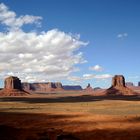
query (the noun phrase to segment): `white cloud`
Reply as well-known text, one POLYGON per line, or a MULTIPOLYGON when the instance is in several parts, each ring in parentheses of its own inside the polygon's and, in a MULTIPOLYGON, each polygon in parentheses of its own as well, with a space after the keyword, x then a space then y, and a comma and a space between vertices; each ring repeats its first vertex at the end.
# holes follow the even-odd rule
POLYGON ((70 81, 76 82, 80 82, 84 79, 82 77, 74 76, 69 76, 67 79, 70 81))
POLYGON ((84 74, 83 77, 85 80, 93 79, 95 76, 96 75, 90 74, 84 74))
POLYGON ((9 10, 4 4, 0 4, 0 22, 9 28, 8 32, 0 32, 0 57, 1 55, 0 64, 0 70, 1 72, 0 77, 4 77, 10 74, 17 76, 24 81, 47 81, 52 80, 63 79, 69 76, 73 72, 77 71, 79 69, 74 65, 87 62, 83 58, 82 52, 77 51, 80 47, 89 44, 80 40, 80 35, 74 35, 70 33, 66 33, 57 29, 53 29, 46 32, 44 31, 39 33, 33 32, 24 32, 21 28, 24 24, 35 23, 42 17, 28 16, 28 15, 17 17, 15 12, 9 10))
POLYGON ((117 37, 118 38, 123 39, 127 37, 129 35, 126 33, 120 33, 122 34, 118 34, 117 37))
POLYGON ((43 18, 39 16, 26 15, 17 17, 16 13, 14 11, 10 11, 9 9, 5 4, 1 3, 0 6, 0 22, 5 25, 10 29, 15 29, 13 30, 17 29, 16 30, 23 26, 25 24, 29 24, 36 23, 34 24, 40 25, 40 20, 43 18))
POLYGON ((108 74, 102 74, 98 75, 90 74, 83 74, 83 76, 82 77, 74 76, 69 76, 68 79, 70 81, 78 82, 82 82, 84 80, 88 80, 92 79, 103 80, 107 79, 112 78, 112 75, 108 74))
POLYGON ((89 70, 96 71, 102 71, 103 69, 100 65, 96 65, 92 67, 89 67, 89 70))
POLYGON ((102 75, 97 75, 93 78, 98 79, 105 79, 112 78, 112 75, 108 74, 100 74, 102 75))
POLYGON ((112 75, 108 74, 101 74, 97 75, 91 74, 84 74, 83 77, 85 79, 107 79, 112 77, 112 75))

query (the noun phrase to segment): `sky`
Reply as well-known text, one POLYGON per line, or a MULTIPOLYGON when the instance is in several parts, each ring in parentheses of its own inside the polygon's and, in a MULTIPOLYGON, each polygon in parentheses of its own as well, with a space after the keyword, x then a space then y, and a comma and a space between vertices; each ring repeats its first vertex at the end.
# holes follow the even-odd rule
POLYGON ((126 81, 133 82, 136 86, 138 81, 140 81, 140 65, 139 61, 140 45, 140 0, 27 0, 23 1, 15 0, 0 0, 0 87, 4 86, 3 85, 4 78, 11 75, 19 77, 23 82, 38 82, 59 81, 65 84, 69 84, 80 85, 84 87, 89 83, 90 83, 92 87, 99 87, 106 88, 110 86, 112 77, 117 74, 125 75, 126 81))

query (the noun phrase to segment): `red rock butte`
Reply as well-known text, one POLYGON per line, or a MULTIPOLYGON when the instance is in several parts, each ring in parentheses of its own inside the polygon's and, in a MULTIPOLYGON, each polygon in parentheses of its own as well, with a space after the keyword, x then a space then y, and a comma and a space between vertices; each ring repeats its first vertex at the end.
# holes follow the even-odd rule
POLYGON ((123 75, 115 75, 112 79, 112 86, 104 92, 106 93, 104 94, 109 95, 135 95, 136 93, 132 90, 130 88, 126 87, 125 80, 125 79, 123 75))
POLYGON ((5 96, 21 96, 30 94, 26 92, 22 89, 21 83, 21 80, 17 77, 11 76, 9 78, 8 76, 5 80, 4 85, 4 90, 3 88, 0 92, 0 95, 5 96))

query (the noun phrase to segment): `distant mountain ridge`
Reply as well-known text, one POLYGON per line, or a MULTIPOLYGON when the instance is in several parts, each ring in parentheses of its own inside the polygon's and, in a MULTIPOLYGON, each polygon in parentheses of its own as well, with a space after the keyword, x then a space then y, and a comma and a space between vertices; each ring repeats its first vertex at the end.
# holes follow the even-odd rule
POLYGON ((82 90, 82 87, 79 85, 63 85, 63 89, 66 90, 82 90))

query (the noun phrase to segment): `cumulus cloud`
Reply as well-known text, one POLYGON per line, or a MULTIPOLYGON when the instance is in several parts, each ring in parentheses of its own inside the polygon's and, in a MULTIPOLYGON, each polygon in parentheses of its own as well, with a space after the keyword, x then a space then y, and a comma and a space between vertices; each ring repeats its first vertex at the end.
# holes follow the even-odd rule
POLYGON ((112 77, 112 75, 108 74, 101 74, 97 75, 91 74, 84 74, 83 77, 85 79, 107 79, 112 77))
POLYGON ((96 65, 88 68, 90 69, 88 70, 97 71, 102 71, 103 69, 100 65, 96 65))
POLYGON ((25 32, 20 28, 24 25, 40 22, 39 21, 43 17, 39 17, 30 15, 20 16, 18 18, 15 12, 9 10, 7 6, 3 4, 0 4, 0 23, 8 27, 8 32, 0 32, 0 57, 1 55, 0 64, 0 73, 1 71, 0 77, 4 77, 8 75, 14 75, 20 77, 24 81, 44 81, 62 79, 67 77, 73 72, 77 71, 79 69, 74 65, 87 62, 83 58, 83 53, 78 51, 79 47, 89 44, 80 40, 80 35, 74 35, 70 33, 66 33, 58 29, 54 29, 47 31, 43 31, 39 33, 35 32, 25 32))
POLYGON ((84 80, 88 80, 92 79, 103 80, 107 79, 112 78, 112 75, 108 74, 102 74, 98 75, 90 74, 83 74, 83 76, 81 77, 76 76, 72 76, 68 77, 68 80, 76 82, 82 82, 84 80))
POLYGON ((76 82, 80 82, 84 79, 82 77, 74 76, 69 76, 67 79, 70 81, 76 82))
POLYGON ((121 33, 117 35, 117 38, 123 39, 127 37, 129 35, 126 33, 121 33))
POLYGON ((18 17, 17 16, 15 12, 14 11, 10 11, 9 9, 5 4, 1 3, 0 6, 0 23, 6 25, 10 30, 12 29, 16 30, 21 28, 19 27, 21 27, 26 24, 30 24, 34 23, 40 25, 40 20, 43 18, 39 16, 26 15, 22 15, 18 17))
POLYGON ((103 74, 101 75, 95 75, 95 77, 93 78, 98 79, 105 79, 112 78, 112 75, 108 74, 103 74))
POLYGON ((83 77, 83 79, 88 80, 95 78, 95 75, 93 74, 84 74, 83 77))

